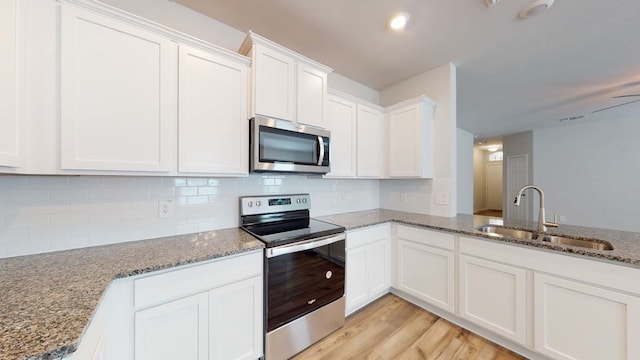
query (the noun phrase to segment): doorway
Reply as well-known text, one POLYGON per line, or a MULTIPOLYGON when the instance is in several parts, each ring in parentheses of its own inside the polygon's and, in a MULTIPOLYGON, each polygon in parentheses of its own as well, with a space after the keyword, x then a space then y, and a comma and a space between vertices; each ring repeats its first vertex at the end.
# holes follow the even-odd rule
POLYGON ((491 142, 480 142, 474 145, 474 214, 503 218, 503 162, 502 143, 499 141, 491 142))

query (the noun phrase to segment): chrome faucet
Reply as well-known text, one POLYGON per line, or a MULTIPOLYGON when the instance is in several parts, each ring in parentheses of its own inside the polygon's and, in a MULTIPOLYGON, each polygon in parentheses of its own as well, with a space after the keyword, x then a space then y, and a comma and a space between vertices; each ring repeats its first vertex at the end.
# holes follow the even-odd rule
POLYGON ((522 194, 525 190, 530 189, 536 190, 539 194, 540 198, 540 203, 538 219, 538 232, 546 232, 548 227, 558 227, 557 219, 556 221, 554 217, 554 222, 546 222, 545 218, 544 199, 544 195, 543 191, 539 187, 532 185, 526 185, 519 189, 515 197, 514 206, 520 206, 520 201, 522 194))

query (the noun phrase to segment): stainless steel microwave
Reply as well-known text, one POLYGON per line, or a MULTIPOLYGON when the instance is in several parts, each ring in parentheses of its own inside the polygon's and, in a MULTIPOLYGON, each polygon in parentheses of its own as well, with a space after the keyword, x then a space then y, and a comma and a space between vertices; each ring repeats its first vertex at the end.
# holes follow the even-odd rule
POLYGON ((330 131, 315 128, 286 121, 262 117, 250 118, 250 172, 280 172, 324 174, 330 171, 330 131))

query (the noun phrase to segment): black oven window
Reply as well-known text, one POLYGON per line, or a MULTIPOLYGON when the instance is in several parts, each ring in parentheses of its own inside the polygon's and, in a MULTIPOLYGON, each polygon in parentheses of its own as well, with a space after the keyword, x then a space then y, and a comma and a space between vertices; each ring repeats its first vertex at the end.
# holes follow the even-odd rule
POLYGON ((313 165, 317 163, 318 159, 318 141, 316 136, 306 134, 302 134, 291 131, 265 127, 261 126, 259 138, 259 156, 261 162, 286 162, 298 164, 313 165))

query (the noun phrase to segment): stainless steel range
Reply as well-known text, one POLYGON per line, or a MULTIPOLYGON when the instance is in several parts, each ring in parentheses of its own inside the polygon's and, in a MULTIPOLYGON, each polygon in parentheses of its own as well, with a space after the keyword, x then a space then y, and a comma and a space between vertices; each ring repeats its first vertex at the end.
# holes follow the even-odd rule
POLYGON ((287 359, 344 325, 345 302, 344 295, 345 267, 345 228, 332 224, 309 218, 310 200, 309 194, 295 194, 291 195, 240 197, 240 209, 241 227, 262 241, 266 244, 265 255, 265 354, 267 360, 287 359))

